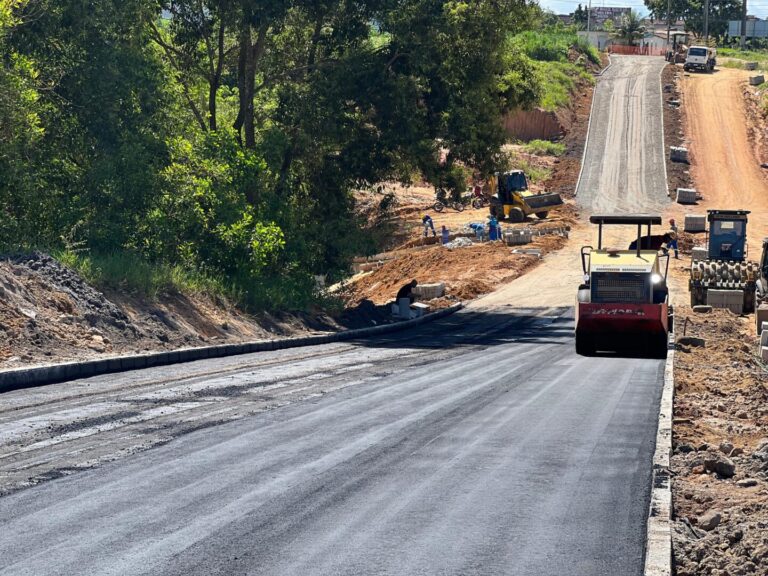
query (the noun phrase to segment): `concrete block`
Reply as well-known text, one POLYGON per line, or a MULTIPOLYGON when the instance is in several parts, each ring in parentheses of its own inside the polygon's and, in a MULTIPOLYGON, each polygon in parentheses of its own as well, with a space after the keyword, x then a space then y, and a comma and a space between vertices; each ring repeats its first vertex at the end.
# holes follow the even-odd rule
POLYGON ((692 260, 696 261, 697 260, 706 260, 708 257, 708 249, 705 247, 692 247, 692 260))
POLYGON ((410 309, 411 303, 409 298, 402 298, 398 300, 398 306, 399 308, 398 317, 406 319, 410 318, 410 309))
POLYGON ((756 75, 754 76, 750 76, 749 80, 749 84, 753 86, 757 86, 763 84, 765 80, 763 75, 756 75))
POLYGON ((764 362, 768 362, 768 347, 763 346, 762 348, 761 346, 761 358, 764 362))
POLYGON ((411 305, 411 311, 410 318, 420 318, 424 316, 429 311, 430 307, 425 304, 417 302, 411 305))
POLYGON ((420 284, 413 288, 413 293, 421 299, 425 300, 442 297, 445 293, 445 285, 442 281, 437 283, 420 284))
POLYGON ((757 62, 745 62, 744 67, 745 69, 749 71, 753 71, 757 69, 757 62))
POLYGON ((761 305, 755 310, 756 318, 756 322, 757 334, 759 334, 764 330, 768 329, 768 305, 761 305))
POLYGON ((762 331, 760 335, 760 345, 763 346, 768 346, 768 331, 762 331))
POLYGON ((706 231, 706 215, 686 214, 684 221, 684 231, 693 233, 706 231))
POLYGON ((537 249, 516 249, 511 252, 518 254, 522 254, 535 256, 539 259, 543 258, 543 254, 541 250, 537 249))
POLYGON ((715 290, 711 289, 707 291, 707 304, 715 308, 721 308, 728 309, 737 314, 742 314, 743 310, 744 293, 740 290, 715 290))
POLYGON ((670 147, 670 160, 674 162, 688 163, 689 161, 688 152, 687 148, 679 147, 670 147))
POLYGON ((695 189, 677 188, 676 193, 676 202, 682 204, 695 204, 697 200, 697 193, 695 189))
POLYGON ((528 231, 524 230, 513 230, 504 234, 504 239, 507 244, 511 246, 514 245, 524 245, 532 242, 532 233, 528 231))

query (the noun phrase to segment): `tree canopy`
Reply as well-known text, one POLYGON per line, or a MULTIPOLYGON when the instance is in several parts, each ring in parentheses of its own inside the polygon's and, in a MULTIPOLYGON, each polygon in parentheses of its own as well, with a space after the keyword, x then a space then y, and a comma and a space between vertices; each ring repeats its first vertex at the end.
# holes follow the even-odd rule
POLYGON ((528 58, 510 49, 509 37, 542 16, 538 7, 529 0, 1 0, 0 41, 4 56, 0 83, 0 247, 61 247, 95 252, 130 251, 146 259, 175 264, 225 278, 272 305, 299 305, 309 290, 312 274, 342 272, 352 254, 365 250, 366 240, 355 217, 353 191, 386 180, 408 181, 415 172, 438 185, 453 182, 458 165, 486 174, 499 167, 504 136, 499 118, 508 109, 535 104, 539 87, 528 58))

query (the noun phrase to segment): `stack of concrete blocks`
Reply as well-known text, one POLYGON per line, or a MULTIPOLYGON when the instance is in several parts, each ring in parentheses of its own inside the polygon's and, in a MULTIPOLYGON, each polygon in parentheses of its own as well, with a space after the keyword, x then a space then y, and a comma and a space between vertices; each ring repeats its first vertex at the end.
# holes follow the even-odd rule
POLYGON ((744 67, 745 69, 749 71, 753 71, 757 69, 757 62, 745 62, 744 67))
POLYGON ((768 304, 763 303, 758 306, 755 311, 756 315, 756 322, 757 334, 760 335, 763 329, 765 324, 768 323, 768 304))
POLYGON ((697 192, 695 189, 677 188, 676 193, 676 202, 682 204, 695 204, 697 200, 697 192))
POLYGON ((763 75, 756 75, 754 76, 750 76, 749 79, 749 84, 753 86, 757 86, 763 84, 765 80, 763 75))
POLYGON ((692 261, 703 260, 708 260, 708 248, 699 246, 692 248, 692 261))
POLYGON ((514 245, 523 245, 532 242, 532 238, 533 234, 530 230, 523 229, 519 230, 512 230, 504 234, 504 239, 507 244, 511 246, 514 245))
POLYGON ((743 312, 744 292, 740 290, 723 290, 709 289, 707 292, 707 304, 715 308, 722 308, 727 309, 736 314, 741 315, 743 312))
POLYGON ((760 336, 760 354, 761 358, 764 362, 768 360, 768 322, 764 322, 761 327, 760 336))
POLYGON ((670 147, 670 160, 674 162, 688 163, 689 161, 687 148, 679 147, 670 147))
POLYGON ((422 300, 428 300, 444 296, 445 292, 445 285, 442 281, 437 283, 420 284, 413 288, 413 294, 422 300))
POLYGON ((686 214, 684 222, 684 231, 693 233, 706 231, 706 215, 702 215, 686 214))

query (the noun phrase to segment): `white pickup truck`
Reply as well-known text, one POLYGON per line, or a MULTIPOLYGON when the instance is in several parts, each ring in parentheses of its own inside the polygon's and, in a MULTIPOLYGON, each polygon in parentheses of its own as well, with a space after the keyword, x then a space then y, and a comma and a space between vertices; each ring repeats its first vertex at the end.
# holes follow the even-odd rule
POLYGON ((684 70, 689 71, 694 69, 709 72, 713 70, 716 64, 716 52, 714 49, 704 46, 691 46, 688 49, 684 65, 684 70))

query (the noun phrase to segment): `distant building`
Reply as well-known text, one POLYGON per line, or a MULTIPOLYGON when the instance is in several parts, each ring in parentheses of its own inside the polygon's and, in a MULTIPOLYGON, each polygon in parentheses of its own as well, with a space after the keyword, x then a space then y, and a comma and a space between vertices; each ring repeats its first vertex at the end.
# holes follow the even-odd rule
MULTIPOLYGON (((746 38, 768 38, 768 21, 752 16, 748 16, 746 24, 746 38)), ((741 32, 742 20, 733 20, 728 22, 728 35, 732 37, 741 37, 741 32)))
POLYGON ((620 25, 622 16, 629 13, 631 9, 627 7, 626 8, 616 7, 594 7, 591 9, 590 28, 594 29, 598 29, 602 28, 605 22, 609 20, 613 21, 615 27, 620 25))

